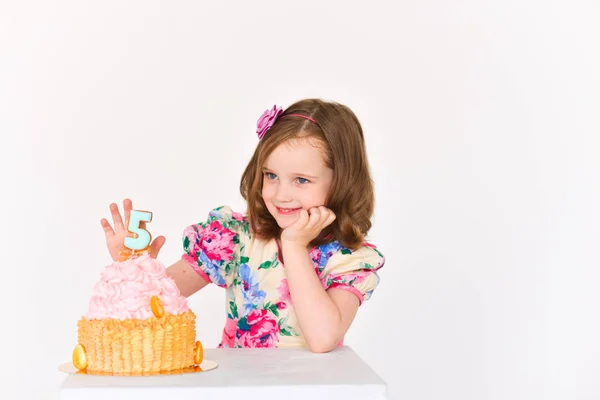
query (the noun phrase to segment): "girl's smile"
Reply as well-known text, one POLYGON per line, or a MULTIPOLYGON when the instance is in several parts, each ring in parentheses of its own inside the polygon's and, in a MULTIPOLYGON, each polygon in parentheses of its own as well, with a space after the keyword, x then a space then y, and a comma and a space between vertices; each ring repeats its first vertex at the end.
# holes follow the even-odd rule
POLYGON ((294 214, 300 210, 302 209, 300 208, 284 208, 276 207, 279 214, 286 215, 290 215, 294 214))

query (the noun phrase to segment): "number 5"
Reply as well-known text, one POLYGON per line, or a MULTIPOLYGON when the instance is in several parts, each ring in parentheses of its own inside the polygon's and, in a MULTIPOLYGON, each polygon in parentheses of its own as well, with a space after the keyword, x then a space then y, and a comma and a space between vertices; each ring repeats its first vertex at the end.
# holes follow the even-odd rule
POLYGON ((130 213, 130 218, 127 230, 137 236, 133 237, 126 237, 124 241, 124 246, 132 250, 137 251, 146 249, 150 243, 151 239, 151 234, 146 230, 139 227, 139 226, 142 221, 147 222, 151 222, 152 218, 152 212, 133 210, 130 213))

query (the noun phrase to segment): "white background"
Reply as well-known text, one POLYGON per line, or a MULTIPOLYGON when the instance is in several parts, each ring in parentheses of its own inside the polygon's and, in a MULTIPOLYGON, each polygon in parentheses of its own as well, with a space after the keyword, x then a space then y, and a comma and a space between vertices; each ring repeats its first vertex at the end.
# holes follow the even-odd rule
MULTIPOLYGON (((85 313, 93 284, 109 260, 99 219, 108 215, 108 205, 130 195, 136 207, 155 212, 150 232, 168 237, 160 258, 169 265, 182 253, 180 238, 185 226, 204 219, 211 208, 225 203, 243 211, 238 189, 240 176, 256 144, 255 124, 262 111, 276 103, 284 107, 301 98, 317 96, 350 105, 364 125, 378 202, 370 239, 388 256, 380 286, 361 310, 346 340, 389 384, 390 399, 596 399, 600 397, 599 246, 599 58, 598 48, 600 7, 597 1, 478 0, 378 2, 338 1, 171 2, 141 1, 2 2, 0 6, 0 94, 2 250, 0 397, 55 399, 64 376, 56 365, 69 360, 76 341, 76 321, 85 313)), ((212 286, 189 299, 198 317, 198 335, 208 348, 217 345, 224 320, 223 292, 212 286)))

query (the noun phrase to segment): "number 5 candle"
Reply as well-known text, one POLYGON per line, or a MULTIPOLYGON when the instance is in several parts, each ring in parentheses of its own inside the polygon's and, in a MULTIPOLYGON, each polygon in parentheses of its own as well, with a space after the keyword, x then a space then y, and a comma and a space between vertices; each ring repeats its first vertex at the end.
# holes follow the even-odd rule
POLYGON ((147 211, 133 210, 130 213, 130 217, 127 228, 129 232, 133 233, 135 237, 126 237, 124 241, 124 246, 129 249, 134 253, 143 251, 149 247, 152 238, 150 233, 145 229, 140 227, 141 222, 152 222, 152 213, 147 211))

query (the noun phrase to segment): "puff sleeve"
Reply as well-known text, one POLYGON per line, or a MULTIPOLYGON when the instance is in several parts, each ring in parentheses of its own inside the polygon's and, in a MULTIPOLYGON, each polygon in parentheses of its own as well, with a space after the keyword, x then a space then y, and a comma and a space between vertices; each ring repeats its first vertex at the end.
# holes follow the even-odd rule
POLYGON ((357 296, 361 304, 366 300, 368 300, 379 283, 379 277, 377 271, 382 268, 385 262, 385 258, 377 248, 367 243, 357 250, 350 250, 345 248, 341 248, 330 256, 320 275, 322 284, 325 289, 336 288, 349 291, 357 296))
POLYGON ((232 284, 239 268, 240 250, 240 237, 248 230, 244 228, 248 221, 239 213, 234 212, 227 206, 222 206, 211 210, 206 221, 188 226, 183 232, 183 245, 184 253, 182 258, 187 261, 196 272, 207 281, 222 287, 227 287, 232 284))

